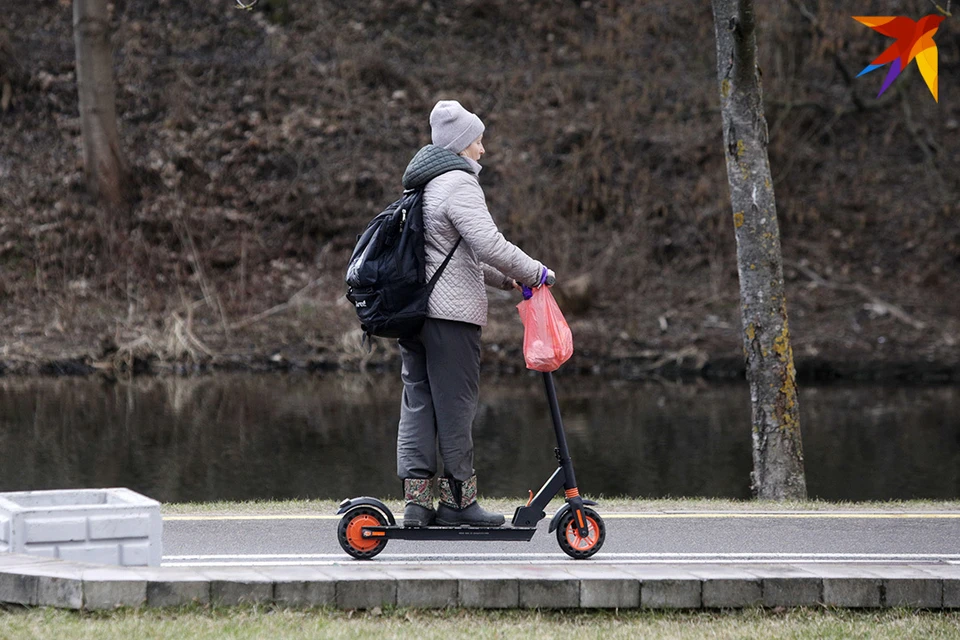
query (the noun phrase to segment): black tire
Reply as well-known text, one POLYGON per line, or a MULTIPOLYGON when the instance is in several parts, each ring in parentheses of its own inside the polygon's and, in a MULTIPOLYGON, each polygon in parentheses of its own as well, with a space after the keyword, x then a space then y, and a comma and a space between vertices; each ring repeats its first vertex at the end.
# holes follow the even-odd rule
POLYGON ((576 559, 585 559, 591 557, 599 551, 605 540, 605 523, 596 511, 585 506, 582 510, 591 534, 587 541, 579 537, 578 530, 574 521, 575 515, 574 511, 571 507, 560 519, 556 533, 559 546, 570 557, 576 559))
POLYGON ((387 526, 387 521, 384 515, 378 510, 368 507, 359 507, 344 514, 338 526, 338 541, 341 547, 351 556, 357 559, 364 560, 371 559, 380 553, 387 544, 387 539, 382 539, 375 541, 361 540, 356 537, 356 531, 350 531, 351 522, 356 530, 361 525, 368 526, 387 526), (355 523, 359 518, 364 519, 355 523))

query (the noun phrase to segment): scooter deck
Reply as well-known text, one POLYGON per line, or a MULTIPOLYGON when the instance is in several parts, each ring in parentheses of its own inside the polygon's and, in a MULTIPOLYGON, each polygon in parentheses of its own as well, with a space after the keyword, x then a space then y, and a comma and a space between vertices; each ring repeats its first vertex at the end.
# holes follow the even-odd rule
POLYGON ((515 527, 506 525, 498 527, 472 527, 466 526, 454 527, 442 526, 420 527, 385 526, 373 526, 363 527, 361 535, 365 538, 375 539, 379 538, 405 540, 456 540, 469 539, 477 541, 529 541, 537 531, 536 527, 515 527))

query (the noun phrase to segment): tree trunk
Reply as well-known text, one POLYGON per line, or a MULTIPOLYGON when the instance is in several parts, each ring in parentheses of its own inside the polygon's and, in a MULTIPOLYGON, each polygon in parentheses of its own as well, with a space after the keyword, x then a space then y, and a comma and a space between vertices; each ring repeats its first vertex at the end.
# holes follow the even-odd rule
POLYGON ((120 150, 116 120, 115 91, 112 69, 113 62, 109 39, 109 29, 106 0, 73 0, 73 20, 84 167, 87 188, 95 198, 110 205, 121 206, 125 201, 126 166, 120 150))
POLYGON ((752 0, 712 0, 717 41, 718 72, 727 169, 736 239, 746 368, 752 402, 753 460, 752 488, 758 499, 806 499, 806 491, 795 371, 788 327, 780 240, 773 187, 767 151, 768 131, 763 109, 759 70, 756 59, 755 19, 752 0))

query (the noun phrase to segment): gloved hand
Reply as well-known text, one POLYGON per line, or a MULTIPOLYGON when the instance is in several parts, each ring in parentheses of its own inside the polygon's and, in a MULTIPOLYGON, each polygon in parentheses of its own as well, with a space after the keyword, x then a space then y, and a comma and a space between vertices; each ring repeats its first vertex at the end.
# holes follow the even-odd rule
MULTIPOLYGON (((533 287, 539 287, 544 285, 551 286, 556 283, 556 277, 554 271, 544 266, 542 268, 539 282, 533 287)), ((520 288, 525 300, 532 298, 532 287, 528 287, 527 285, 521 285, 520 288)))
POLYGON ((544 266, 542 270, 541 279, 539 284, 542 286, 543 285, 551 286, 556 283, 556 279, 554 271, 544 266))

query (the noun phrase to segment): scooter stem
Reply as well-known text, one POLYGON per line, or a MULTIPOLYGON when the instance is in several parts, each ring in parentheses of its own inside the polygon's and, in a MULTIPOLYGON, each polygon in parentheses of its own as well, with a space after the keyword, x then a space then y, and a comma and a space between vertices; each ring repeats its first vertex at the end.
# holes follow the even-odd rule
POLYGON ((572 462, 569 453, 557 398, 552 372, 544 372, 543 376, 557 443, 557 451, 558 463, 563 469, 565 477, 564 488, 568 490, 576 489, 577 485, 572 462))

